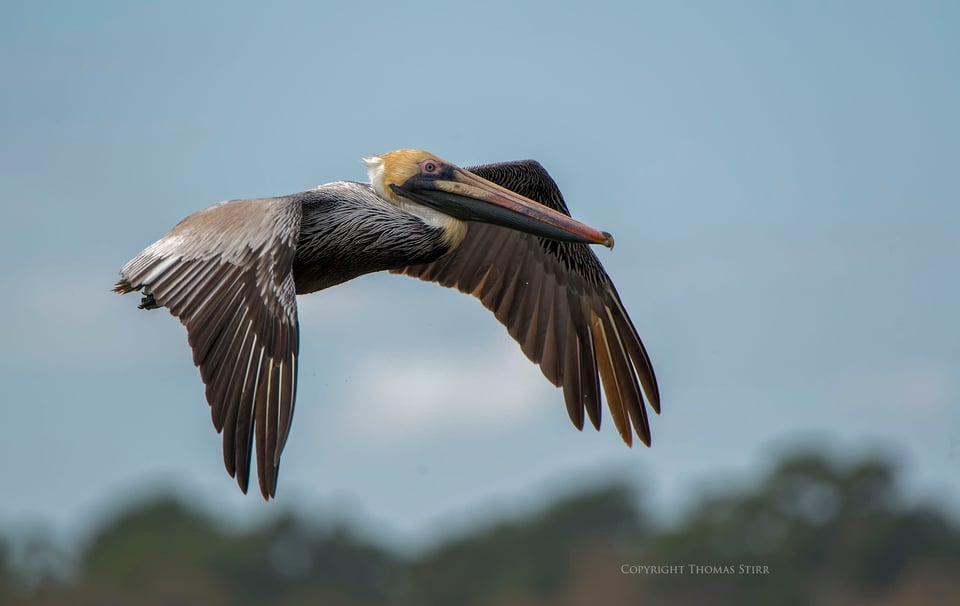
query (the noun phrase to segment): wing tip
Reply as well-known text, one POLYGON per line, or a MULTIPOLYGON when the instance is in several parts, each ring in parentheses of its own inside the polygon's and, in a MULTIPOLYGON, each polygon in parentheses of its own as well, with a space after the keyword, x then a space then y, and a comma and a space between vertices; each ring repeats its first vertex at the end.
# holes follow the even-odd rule
POLYGON ((258 479, 260 492, 264 500, 268 501, 276 496, 277 478, 278 467, 274 466, 270 469, 264 469, 258 465, 258 479))
POLYGON ((647 395, 647 399, 650 406, 654 412, 658 415, 661 413, 661 409, 659 388, 657 384, 655 378, 653 381, 653 393, 647 395))
MULTIPOLYGON (((270 486, 262 473, 258 473, 260 492, 265 501, 269 501, 272 498, 276 499, 277 477, 278 467, 275 467, 272 475, 272 484, 270 486)), ((243 495, 248 495, 249 487, 250 474, 248 469, 245 474, 243 471, 227 465, 226 469, 229 475, 236 480, 239 488, 243 495)))
POLYGON ((270 475, 270 479, 267 492, 262 492, 265 501, 269 501, 271 498, 276 499, 277 488, 278 484, 278 479, 279 465, 275 464, 272 468, 272 472, 270 475))
POLYGON ((600 431, 601 427, 601 421, 602 415, 598 404, 597 406, 588 405, 586 408, 591 423, 596 431, 600 431))
POLYGON ((249 476, 241 473, 231 473, 231 476, 235 477, 242 494, 246 495, 248 491, 249 485, 249 476))
POLYGON ((127 294, 139 290, 139 288, 133 286, 126 278, 122 278, 117 281, 112 290, 112 292, 119 294, 127 294))
POLYGON ((582 432, 585 426, 584 421, 584 412, 582 404, 577 403, 577 406, 579 406, 579 412, 577 412, 572 408, 568 406, 568 414, 571 421, 574 426, 578 431, 582 432))

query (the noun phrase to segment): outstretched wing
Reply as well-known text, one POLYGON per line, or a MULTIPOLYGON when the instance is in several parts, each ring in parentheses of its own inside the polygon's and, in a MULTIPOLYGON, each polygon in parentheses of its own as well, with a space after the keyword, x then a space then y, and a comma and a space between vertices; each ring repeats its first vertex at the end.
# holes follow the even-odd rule
POLYGON ((190 216, 124 266, 114 291, 122 294, 143 289, 143 307, 164 306, 186 326, 195 364, 199 367, 214 425, 222 434, 225 466, 246 493, 249 479, 251 453, 255 430, 260 489, 265 499, 275 495, 278 465, 292 419, 296 389, 299 333, 292 266, 302 213, 299 200, 290 197, 222 202, 190 216))
MULTIPOLYGON (((650 428, 640 386, 655 412, 660 410, 659 392, 651 362, 614 286, 592 250, 587 245, 549 240, 490 224, 470 223, 465 239, 456 250, 432 263, 405 267, 400 272, 474 295, 501 321, 529 359, 538 364, 544 374, 554 385, 562 386, 569 416, 578 430, 583 428, 585 409, 595 428, 600 426, 600 388, 602 384, 613 420, 624 442, 632 445, 633 431, 649 447, 650 428)), ((570 215, 557 185, 542 166, 533 160, 486 165, 469 168, 472 173, 564 213, 570 215)))

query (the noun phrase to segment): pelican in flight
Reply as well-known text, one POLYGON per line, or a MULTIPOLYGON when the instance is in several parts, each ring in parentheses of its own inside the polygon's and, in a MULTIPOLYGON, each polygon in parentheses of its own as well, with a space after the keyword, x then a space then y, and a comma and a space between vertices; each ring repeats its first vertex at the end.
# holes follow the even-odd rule
POLYGON ((290 430, 296 394, 299 341, 296 295, 319 291, 371 272, 387 270, 452 287, 477 297, 497 318, 551 383, 562 388, 570 420, 582 430, 585 413, 599 430, 601 384, 618 434, 631 446, 634 433, 649 447, 650 429, 642 391, 653 410, 660 412, 659 392, 651 362, 611 280, 588 244, 614 245, 612 236, 572 219, 556 183, 537 161, 520 161, 461 168, 422 150, 400 150, 364 159, 371 183, 335 182, 289 196, 221 202, 189 216, 125 265, 114 290, 122 294, 142 290, 141 309, 165 307, 185 325, 195 364, 199 368, 216 431, 222 433, 225 467, 246 493, 254 440, 260 491, 266 500, 276 494, 279 460, 290 430))

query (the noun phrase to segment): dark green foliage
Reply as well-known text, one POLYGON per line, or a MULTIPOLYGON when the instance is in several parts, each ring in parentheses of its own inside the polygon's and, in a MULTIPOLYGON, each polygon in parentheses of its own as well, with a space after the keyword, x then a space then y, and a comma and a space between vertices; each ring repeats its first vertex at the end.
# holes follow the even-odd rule
POLYGON ((101 531, 90 544, 83 558, 83 577, 92 584, 106 587, 130 598, 145 594, 169 593, 168 588, 190 585, 204 598, 200 603, 253 604, 266 603, 296 587, 313 588, 368 598, 381 598, 394 586, 397 567, 395 558, 378 547, 365 544, 344 527, 319 531, 287 515, 263 528, 248 532, 230 532, 219 528, 207 517, 192 511, 175 501, 163 500, 127 512, 101 531))
MULTIPOLYGON (((894 470, 885 462, 870 460, 842 467, 812 453, 786 459, 758 485, 749 489, 705 496, 678 527, 655 530, 634 505, 628 485, 613 485, 571 495, 538 512, 506 520, 448 541, 417 557, 403 557, 363 540, 345 527, 321 527, 287 515, 252 531, 221 529, 210 517, 171 500, 159 500, 119 513, 95 535, 80 554, 73 579, 64 581, 39 569, 28 579, 11 564, 11 551, 0 540, 0 603, 25 605, 93 603, 102 604, 242 605, 247 604, 419 605, 442 604, 521 606, 545 605, 666 603, 681 604, 886 604, 890 606, 960 603, 960 533, 954 521, 928 506, 906 506, 896 490, 894 470), (623 573, 623 565, 676 567, 669 573, 623 573), (713 566, 713 572, 700 571, 696 566, 713 566)), ((35 562, 58 561, 55 554, 34 554, 35 562)))
MULTIPOLYGON (((892 468, 880 461, 869 461, 841 469, 816 455, 806 455, 784 461, 754 492, 706 498, 680 529, 662 534, 646 551, 664 562, 703 562, 738 568, 742 565, 767 565, 771 573, 758 575, 736 574, 697 579, 705 600, 713 592, 738 596, 735 602, 794 604, 816 603, 826 599, 824 593, 848 592, 855 595, 883 592, 899 578, 912 564, 935 555, 960 565, 960 534, 940 515, 928 510, 905 510, 897 504, 892 468), (810 582, 819 579, 828 580, 827 584, 810 582)), ((691 576, 657 578, 668 589, 691 585, 691 576)))
POLYGON ((560 592, 566 579, 572 574, 578 552, 582 549, 601 545, 608 549, 620 550, 641 540, 640 521, 627 489, 622 486, 611 486, 591 492, 580 494, 559 502, 537 515, 526 519, 502 522, 485 531, 450 541, 418 559, 411 567, 413 582, 418 591, 416 603, 472 605, 490 603, 492 599, 522 588, 537 594, 550 595, 560 592))
POLYGON ((12 575, 10 570, 10 566, 8 552, 8 548, 5 542, 0 538, 0 596, 12 591, 12 575))

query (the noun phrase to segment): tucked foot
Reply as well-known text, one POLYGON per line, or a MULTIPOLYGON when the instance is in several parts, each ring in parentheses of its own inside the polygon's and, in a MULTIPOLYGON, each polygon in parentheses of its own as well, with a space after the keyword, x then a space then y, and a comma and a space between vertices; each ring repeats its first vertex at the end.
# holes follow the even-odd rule
POLYGON ((141 302, 138 308, 147 310, 156 309, 160 307, 157 302, 152 293, 148 293, 146 296, 142 297, 141 302))

